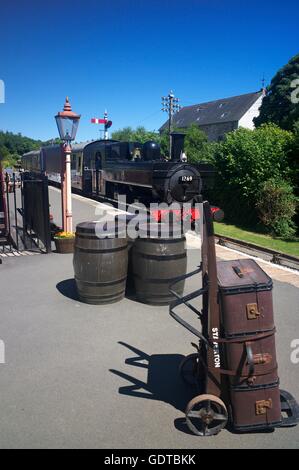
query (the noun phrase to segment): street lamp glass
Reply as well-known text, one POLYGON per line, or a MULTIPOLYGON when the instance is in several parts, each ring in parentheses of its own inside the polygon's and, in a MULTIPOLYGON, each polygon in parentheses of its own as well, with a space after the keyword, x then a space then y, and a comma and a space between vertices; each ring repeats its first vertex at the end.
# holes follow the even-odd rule
POLYGON ((78 127, 79 123, 79 117, 67 117, 59 115, 55 116, 55 117, 58 129, 58 130, 61 140, 66 141, 70 141, 75 140, 78 127))

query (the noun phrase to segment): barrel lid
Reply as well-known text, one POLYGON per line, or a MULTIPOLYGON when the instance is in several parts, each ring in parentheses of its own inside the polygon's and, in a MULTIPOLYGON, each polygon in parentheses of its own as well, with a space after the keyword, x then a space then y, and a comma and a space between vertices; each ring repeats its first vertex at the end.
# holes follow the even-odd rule
POLYGON ((147 223, 143 223, 139 225, 139 237, 142 238, 165 239, 173 239, 175 238, 180 239, 184 238, 183 224, 173 224, 169 225, 164 223, 159 223, 151 221, 147 223))
POLYGON ((91 221, 79 223, 76 227, 76 234, 86 234, 95 235, 100 238, 111 237, 115 236, 118 237, 122 236, 126 236, 126 224, 115 219, 116 220, 105 221, 107 222, 97 221, 91 221))

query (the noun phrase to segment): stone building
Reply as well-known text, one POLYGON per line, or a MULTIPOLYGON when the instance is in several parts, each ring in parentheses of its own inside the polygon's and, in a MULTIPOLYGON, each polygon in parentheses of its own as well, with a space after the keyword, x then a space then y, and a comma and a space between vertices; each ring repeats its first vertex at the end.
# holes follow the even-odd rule
MULTIPOLYGON (((219 141, 223 139, 225 134, 241 127, 250 129, 254 129, 253 118, 259 115, 259 110, 264 94, 264 90, 258 92, 250 93, 209 102, 183 107, 173 116, 173 126, 184 130, 192 124, 195 124, 206 133, 209 141, 219 141)), ((158 130, 162 132, 168 128, 168 121, 158 130)))

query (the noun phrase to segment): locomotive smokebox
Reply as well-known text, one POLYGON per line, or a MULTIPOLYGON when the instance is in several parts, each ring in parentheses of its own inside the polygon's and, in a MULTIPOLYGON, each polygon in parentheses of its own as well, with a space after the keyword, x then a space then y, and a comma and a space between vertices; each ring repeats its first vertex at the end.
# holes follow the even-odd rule
POLYGON ((171 161, 180 161, 180 156, 184 149, 184 146, 185 134, 183 133, 174 132, 170 134, 171 136, 172 141, 171 154, 171 161))
POLYGON ((202 182, 199 171, 195 167, 188 164, 180 164, 174 166, 168 173, 165 182, 165 187, 166 201, 169 203, 176 201, 182 203, 187 202, 191 200, 196 196, 200 194, 202 189, 202 182))

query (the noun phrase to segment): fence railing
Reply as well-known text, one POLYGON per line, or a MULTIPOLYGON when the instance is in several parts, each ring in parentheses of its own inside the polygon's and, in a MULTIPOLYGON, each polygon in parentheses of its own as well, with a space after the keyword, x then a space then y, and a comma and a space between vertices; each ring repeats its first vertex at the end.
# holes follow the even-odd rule
POLYGON ((48 181, 46 175, 26 172, 19 174, 15 173, 7 174, 0 173, 0 251, 5 252, 19 251, 36 249, 47 253, 51 251, 51 242, 48 185, 48 181))
POLYGON ((22 203, 22 207, 21 211, 23 219, 23 229, 25 234, 36 243, 38 247, 47 253, 51 251, 51 235, 50 222, 49 203, 48 178, 42 173, 36 173, 26 172, 21 174, 22 203))

